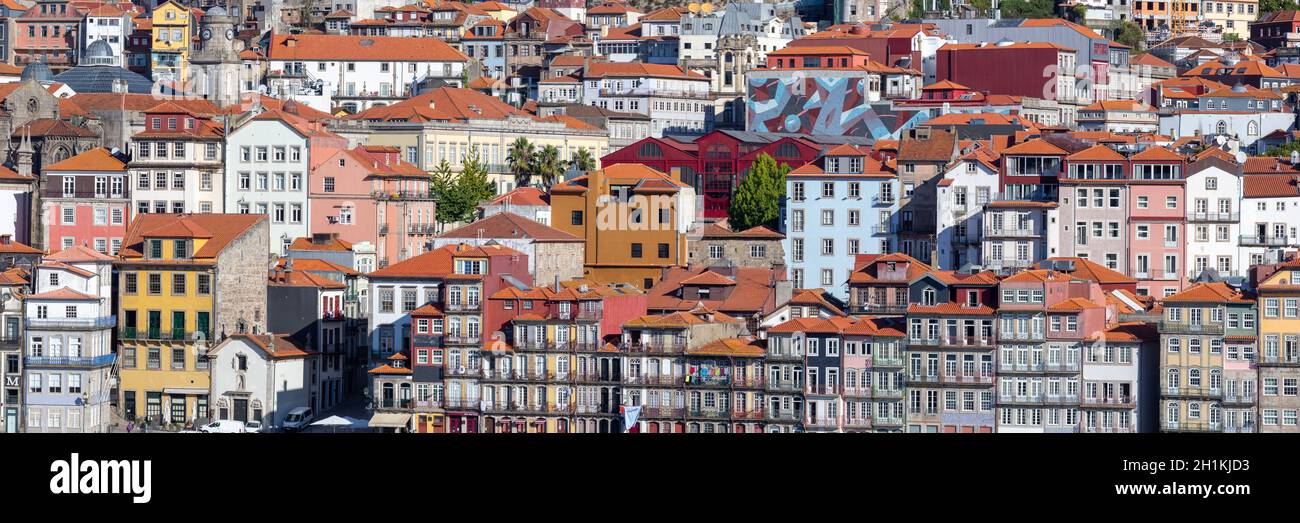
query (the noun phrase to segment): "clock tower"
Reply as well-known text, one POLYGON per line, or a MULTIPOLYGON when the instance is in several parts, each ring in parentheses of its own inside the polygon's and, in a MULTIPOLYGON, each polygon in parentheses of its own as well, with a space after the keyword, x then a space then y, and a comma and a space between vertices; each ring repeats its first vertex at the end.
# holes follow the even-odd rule
POLYGON ((193 94, 200 95, 222 108, 240 102, 240 62, 239 54, 243 49, 243 42, 236 39, 236 30, 237 18, 220 5, 207 9, 200 23, 199 38, 196 48, 191 54, 190 59, 192 75, 190 89, 193 94))

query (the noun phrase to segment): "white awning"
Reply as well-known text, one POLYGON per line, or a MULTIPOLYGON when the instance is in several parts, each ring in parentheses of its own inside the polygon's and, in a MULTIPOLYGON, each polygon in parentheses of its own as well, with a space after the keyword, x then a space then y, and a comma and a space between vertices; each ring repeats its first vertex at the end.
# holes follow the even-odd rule
POLYGON ((412 415, 408 413, 376 413, 369 421, 369 427, 407 428, 412 415))
POLYGON ((164 388, 163 392, 167 394, 188 395, 205 395, 209 394, 209 390, 205 388, 192 388, 177 387, 173 388, 164 388))

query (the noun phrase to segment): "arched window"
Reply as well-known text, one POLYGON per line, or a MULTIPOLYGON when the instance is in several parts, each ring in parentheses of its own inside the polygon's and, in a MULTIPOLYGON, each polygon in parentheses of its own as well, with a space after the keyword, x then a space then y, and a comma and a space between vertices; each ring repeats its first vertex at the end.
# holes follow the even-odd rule
POLYGON ((776 148, 776 157, 781 158, 795 158, 799 157, 799 150, 792 142, 783 142, 776 148))
POLYGON ((1188 383, 1189 387, 1201 387, 1201 369, 1193 368, 1189 369, 1188 376, 1188 383))
POLYGON ((1179 410, 1177 402, 1170 402, 1167 404, 1166 415, 1166 421, 1168 422, 1177 423, 1179 420, 1179 410))
POLYGON ((649 141, 642 144, 639 149, 639 155, 643 158, 662 158, 662 151, 658 143, 651 141, 649 141))
POLYGON ((1179 378, 1180 378, 1179 371, 1180 370, 1176 368, 1172 368, 1167 371, 1168 376, 1166 386, 1170 388, 1177 388, 1180 384, 1179 378))
POLYGON ((1221 371, 1216 369, 1210 371, 1210 388, 1213 390, 1217 390, 1221 388, 1221 371))
POLYGON ((1228 132, 1228 127, 1226 122, 1221 120, 1218 123, 1216 127, 1216 133, 1222 135, 1226 135, 1228 132))
POLYGON ((1248 136, 1257 136, 1259 132, 1259 128, 1257 123, 1253 121, 1248 123, 1247 132, 1248 136))

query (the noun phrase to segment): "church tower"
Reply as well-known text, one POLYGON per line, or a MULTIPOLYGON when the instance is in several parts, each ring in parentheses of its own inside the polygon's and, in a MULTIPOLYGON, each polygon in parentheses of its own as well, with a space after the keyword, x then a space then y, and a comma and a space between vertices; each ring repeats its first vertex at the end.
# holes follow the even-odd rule
POLYGON ((229 13, 224 7, 214 6, 206 11, 200 23, 199 39, 196 50, 192 52, 190 58, 193 74, 190 90, 221 107, 237 104, 240 100, 239 80, 240 76, 240 61, 239 54, 243 49, 243 42, 236 39, 236 31, 237 17, 229 13))

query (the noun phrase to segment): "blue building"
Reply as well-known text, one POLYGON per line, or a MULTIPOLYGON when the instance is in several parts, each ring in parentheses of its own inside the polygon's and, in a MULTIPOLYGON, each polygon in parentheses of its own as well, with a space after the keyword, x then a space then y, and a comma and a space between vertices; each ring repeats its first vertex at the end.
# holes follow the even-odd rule
POLYGON ((894 216, 898 199, 897 174, 888 161, 875 158, 869 148, 844 144, 830 149, 815 161, 790 172, 787 177, 788 200, 785 211, 785 255, 795 288, 821 288, 845 303, 848 298, 847 282, 858 254, 883 254, 891 251, 894 216))

